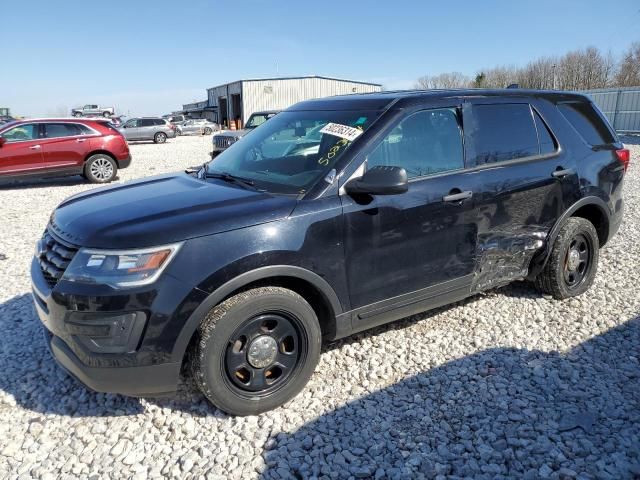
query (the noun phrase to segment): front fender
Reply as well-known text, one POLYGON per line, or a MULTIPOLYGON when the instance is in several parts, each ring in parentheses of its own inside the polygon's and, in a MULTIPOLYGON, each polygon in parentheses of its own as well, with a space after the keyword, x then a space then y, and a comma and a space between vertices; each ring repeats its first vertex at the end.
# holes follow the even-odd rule
POLYGON ((193 335, 210 310, 234 292, 256 281, 277 277, 284 277, 298 279, 312 285, 323 296, 326 303, 332 310, 331 314, 335 317, 343 312, 338 296, 333 289, 325 280, 315 273, 303 268, 289 265, 274 265, 258 268, 240 275, 227 282, 206 297, 190 316, 184 325, 176 341, 172 354, 172 362, 178 362, 182 360, 193 335))

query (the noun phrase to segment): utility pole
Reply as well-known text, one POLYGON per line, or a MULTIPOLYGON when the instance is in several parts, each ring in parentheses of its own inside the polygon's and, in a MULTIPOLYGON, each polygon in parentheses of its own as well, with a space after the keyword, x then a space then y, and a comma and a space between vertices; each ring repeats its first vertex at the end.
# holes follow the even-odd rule
POLYGON ((556 64, 554 64, 552 65, 553 79, 553 89, 555 90, 557 89, 556 74, 556 64))

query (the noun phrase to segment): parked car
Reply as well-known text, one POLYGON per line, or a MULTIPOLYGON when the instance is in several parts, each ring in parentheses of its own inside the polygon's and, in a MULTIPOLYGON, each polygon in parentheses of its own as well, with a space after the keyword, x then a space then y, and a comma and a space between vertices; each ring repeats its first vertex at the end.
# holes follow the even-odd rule
POLYGON ((16 120, 15 118, 9 115, 0 115, 0 125, 2 125, 16 120))
POLYGON ((184 115, 166 115, 162 117, 162 118, 177 126, 179 124, 183 123, 183 122, 188 120, 188 118, 184 115))
POLYGON ((220 409, 236 415, 254 414, 280 406, 301 391, 319 360, 322 339, 332 340, 452 302, 522 279, 534 280, 538 288, 560 300, 583 294, 595 280, 600 250, 619 229, 623 209, 622 186, 630 156, 606 120, 586 96, 571 93, 515 90, 400 92, 334 97, 301 102, 273 118, 197 171, 142 179, 109 189, 83 192, 55 208, 31 266, 34 300, 54 357, 66 370, 96 391, 145 396, 175 391, 185 358, 200 390, 220 409), (321 134, 317 152, 306 155, 285 154, 311 134, 311 144, 321 134))
POLYGON ((105 122, 88 120, 52 119, 16 121, 0 126, 0 180, 10 180, 75 175, 82 175, 92 183, 106 183, 115 179, 118 169, 129 167, 131 156, 127 143, 120 133, 105 122))
POLYGON ((72 109, 71 114, 72 116, 77 118, 81 117, 96 116, 110 117, 114 115, 115 111, 114 107, 102 107, 98 105, 94 104, 88 104, 81 107, 79 107, 72 109))
POLYGON ((118 129, 125 137, 129 141, 134 141, 151 140, 155 143, 165 143, 168 138, 175 138, 176 134, 176 127, 164 119, 156 117, 143 117, 139 118, 133 118, 128 120, 118 129))
POLYGON ((214 157, 226 149, 248 133, 279 113, 279 111, 263 111, 253 113, 249 118, 244 128, 245 129, 233 130, 225 130, 213 136, 212 139, 213 149, 210 156, 214 157))
POLYGON ((219 125, 206 119, 190 119, 176 125, 176 133, 179 135, 209 135, 216 131, 220 129, 219 125))

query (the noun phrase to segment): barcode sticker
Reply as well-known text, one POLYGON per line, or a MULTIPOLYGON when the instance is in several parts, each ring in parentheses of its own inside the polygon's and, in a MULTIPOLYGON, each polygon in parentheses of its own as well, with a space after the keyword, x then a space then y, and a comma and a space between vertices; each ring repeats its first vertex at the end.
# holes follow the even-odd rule
POLYGON ((351 141, 355 140, 357 137, 363 133, 363 130, 356 128, 340 124, 333 123, 329 123, 323 127, 320 132, 335 136, 351 141))

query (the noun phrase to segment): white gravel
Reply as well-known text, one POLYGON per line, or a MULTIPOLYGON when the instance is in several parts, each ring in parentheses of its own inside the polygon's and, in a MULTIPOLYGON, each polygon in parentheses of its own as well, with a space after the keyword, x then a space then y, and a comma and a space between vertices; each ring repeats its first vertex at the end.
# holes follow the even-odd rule
MULTIPOLYGON (((0 478, 280 478, 561 478, 604 479, 640 478, 640 296, 637 291, 640 260, 640 138, 629 139, 632 160, 625 187, 626 215, 621 231, 602 252, 597 280, 587 295, 563 303, 539 295, 525 283, 510 286, 434 312, 413 317, 327 346, 314 376, 301 394, 284 407, 257 417, 231 418, 213 408, 189 386, 184 384, 177 398, 141 400, 90 392, 65 375, 53 362, 41 338, 39 322, 32 308, 28 271, 34 243, 42 233, 50 213, 66 196, 94 187, 72 178, 0 190, 0 280, 0 478)), ((132 145, 133 165, 119 174, 122 180, 186 168, 206 161, 210 137, 182 137, 162 145, 132 145)))

